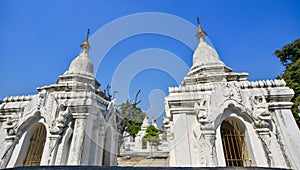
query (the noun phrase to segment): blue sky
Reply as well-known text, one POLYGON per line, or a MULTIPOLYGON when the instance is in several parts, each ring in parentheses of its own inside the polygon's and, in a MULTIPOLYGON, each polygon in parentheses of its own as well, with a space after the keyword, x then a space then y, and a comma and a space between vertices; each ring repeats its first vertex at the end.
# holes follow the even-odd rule
MULTIPOLYGON (((195 16, 199 16, 202 26, 208 34, 209 38, 218 52, 221 60, 235 71, 249 73, 249 80, 273 79, 284 70, 279 61, 273 54, 275 50, 300 37, 300 2, 289 0, 259 0, 243 1, 239 0, 183 1, 166 0, 162 1, 156 0, 148 1, 138 0, 118 1, 114 0, 108 1, 96 0, 92 1, 56 0, 47 1, 31 0, 0 0, 0 65, 1 79, 0 98, 11 95, 37 94, 36 87, 55 83, 56 79, 68 69, 70 63, 80 52, 79 46, 84 39, 87 29, 90 27, 92 38, 98 30, 121 18, 132 14, 150 12, 162 13, 178 17, 196 26, 195 16)), ((136 52, 143 54, 143 49, 162 49, 162 53, 157 53, 158 59, 154 57, 153 63, 159 63, 165 60, 164 56, 169 52, 174 54, 190 67, 192 63, 192 57, 193 51, 185 44, 174 38, 160 34, 146 33, 132 36, 122 40, 113 46, 104 57, 96 71, 96 76, 103 90, 107 84, 111 84, 113 75, 124 60, 136 52)), ((129 92, 129 97, 133 100, 136 92, 141 89, 140 98, 142 102, 139 106, 145 111, 151 108, 159 109, 151 112, 160 112, 163 105, 163 95, 167 95, 168 86, 177 86, 176 78, 167 71, 163 71, 159 68, 150 68, 138 72, 130 81, 129 89, 125 89, 129 92), (151 99, 151 91, 153 95, 151 99)), ((119 27, 110 30, 105 37, 96 36, 97 40, 104 44, 110 42, 110 38, 125 30, 142 26, 137 22, 136 25, 123 24, 119 27)), ((190 31, 183 35, 194 38, 195 32, 190 31)), ((187 29, 174 26, 169 32, 187 29)), ((101 46, 92 47, 91 52, 96 49, 101 51, 101 46)), ((139 63, 137 62, 129 67, 135 68, 139 63)), ((142 24, 154 22, 145 20, 142 24)), ((116 92, 124 89, 111 89, 116 92)), ((179 68, 181 74, 186 70, 179 68)), ((162 117, 160 113, 154 117, 162 117)), ((169 24, 167 20, 162 25, 169 24)), ((175 63, 170 59, 170 65, 175 63)), ((118 99, 118 92, 115 97, 118 99)))

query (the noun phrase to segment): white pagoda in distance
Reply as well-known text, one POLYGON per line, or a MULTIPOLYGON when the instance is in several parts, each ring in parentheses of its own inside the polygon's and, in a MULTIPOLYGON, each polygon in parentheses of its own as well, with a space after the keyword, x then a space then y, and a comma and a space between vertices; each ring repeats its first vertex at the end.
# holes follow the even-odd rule
MULTIPOLYGON (((147 128, 152 125, 156 128, 158 129, 157 124, 155 119, 153 117, 151 123, 149 123, 149 120, 146 114, 145 117, 141 126, 141 130, 137 133, 135 138, 134 138, 127 133, 125 132, 124 136, 126 136, 128 137, 125 137, 124 142, 121 149, 122 154, 133 152, 138 153, 143 153, 150 152, 151 150, 151 148, 149 142, 143 141, 142 139, 146 133, 147 128)), ((168 144, 167 140, 163 138, 163 134, 160 134, 159 137, 160 141, 161 139, 161 144, 157 146, 154 150, 158 152, 168 152, 168 144)))

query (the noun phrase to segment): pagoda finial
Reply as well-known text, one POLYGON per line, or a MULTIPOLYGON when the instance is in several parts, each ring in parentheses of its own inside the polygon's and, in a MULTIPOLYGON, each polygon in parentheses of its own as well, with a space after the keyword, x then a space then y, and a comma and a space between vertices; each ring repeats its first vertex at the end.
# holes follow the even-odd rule
POLYGON ((195 18, 197 19, 198 27, 199 29, 200 25, 200 21, 198 16, 195 18))
POLYGON ((89 48, 90 50, 90 45, 88 39, 88 38, 90 34, 90 29, 88 29, 86 37, 86 39, 80 46, 83 52, 86 52, 84 53, 88 52, 89 48))
POLYGON ((203 37, 207 36, 206 32, 202 29, 200 25, 200 21, 198 17, 197 16, 198 30, 196 36, 198 40, 201 38, 205 38, 203 37))
POLYGON ((86 37, 86 39, 87 41, 90 34, 90 29, 88 29, 86 37))

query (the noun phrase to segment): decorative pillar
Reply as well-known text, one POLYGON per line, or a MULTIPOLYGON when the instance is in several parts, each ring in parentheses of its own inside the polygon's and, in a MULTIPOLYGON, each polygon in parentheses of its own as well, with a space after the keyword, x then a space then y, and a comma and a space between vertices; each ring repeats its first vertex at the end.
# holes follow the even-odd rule
POLYGON ((298 164, 294 164, 299 156, 298 152, 300 147, 299 143, 300 141, 299 134, 299 130, 296 128, 292 128, 294 123, 294 127, 296 127, 297 126, 294 120, 293 121, 289 121, 285 116, 289 117, 292 119, 294 119, 291 112, 290 108, 286 109, 282 106, 283 110, 276 108, 272 112, 273 117, 273 121, 274 121, 276 126, 273 126, 274 132, 271 131, 270 134, 271 144, 275 146, 271 147, 276 149, 273 152, 274 167, 281 167, 285 168, 300 169, 297 167, 300 167, 298 164), (288 112, 282 113, 282 112, 284 110, 288 112), (293 145, 298 145, 298 147, 292 146, 293 145), (296 155, 291 156, 292 154, 291 152, 296 155), (291 126, 287 128, 285 126, 291 126), (293 160, 294 158, 294 161, 290 161, 293 160), (289 147, 286 146, 289 145, 289 147), (289 149, 292 148, 294 149, 289 149))
POLYGON ((174 138, 173 123, 173 121, 170 121, 170 118, 164 118, 163 122, 167 132, 167 138, 169 150, 169 164, 170 166, 174 166, 176 164, 175 159, 176 159, 175 156, 176 152, 175 154, 174 138))
POLYGON ((261 140, 264 150, 267 159, 267 163, 269 167, 274 167, 275 165, 274 159, 272 154, 271 145, 271 140, 270 127, 271 115, 268 109, 268 105, 266 101, 266 99, 264 95, 257 95, 252 97, 252 103, 254 106, 254 110, 253 114, 254 118, 254 125, 259 138, 261 140))
POLYGON ((55 165, 55 162, 57 150, 58 146, 57 145, 58 140, 61 139, 61 135, 57 134, 50 134, 49 136, 50 142, 49 140, 48 160, 48 165, 55 165))
POLYGON ((14 149, 14 145, 13 145, 15 140, 19 140, 15 138, 17 137, 15 136, 7 136, 5 140, 5 147, 1 152, 0 159, 1 157, 0 162, 0 169, 5 168, 6 168, 7 164, 8 163, 12 153, 14 149))
POLYGON ((215 133, 213 129, 209 128, 210 129, 204 128, 203 129, 203 125, 200 126, 201 130, 201 134, 199 139, 200 155, 200 166, 203 167, 214 167, 219 164, 216 158, 216 154, 215 139, 215 133))
MULTIPOLYGON (((58 149, 58 143, 62 138, 62 136, 64 129, 68 122, 70 127, 70 122, 69 122, 71 115, 70 111, 69 113, 69 109, 68 107, 64 109, 59 108, 64 111, 60 113, 54 124, 52 124, 50 131, 49 139, 50 139, 49 145, 49 149, 48 151, 49 153, 47 165, 56 165, 56 160, 58 149)), ((62 105, 61 105, 61 107, 66 107, 62 105)), ((59 157, 61 156, 60 154, 59 157)), ((60 166, 60 163, 59 164, 60 166)))
POLYGON ((88 115, 88 113, 74 113, 72 114, 75 120, 74 130, 73 137, 71 145, 69 157, 68 161, 68 165, 80 165, 81 163, 82 154, 83 150, 84 139, 85 133, 86 120, 88 115))
MULTIPOLYGON (((284 152, 281 148, 280 143, 280 138, 276 137, 275 138, 274 132, 270 131, 271 115, 267 107, 261 107, 261 105, 258 105, 254 112, 255 116, 255 120, 254 124, 256 128, 256 131, 262 143, 265 153, 267 159, 267 163, 269 167, 287 167, 284 152)), ((277 128, 274 124, 273 127, 275 129, 277 128)))
POLYGON ((118 136, 118 134, 114 129, 112 133, 113 133, 112 149, 110 150, 112 151, 111 156, 111 162, 110 166, 116 166, 117 164, 117 148, 118 148, 117 146, 118 142, 117 142, 119 134, 118 136))
POLYGON ((6 168, 12 154, 15 146, 19 139, 19 137, 17 131, 17 121, 11 118, 12 117, 7 117, 6 121, 4 125, 4 129, 6 129, 6 133, 7 135, 5 139, 5 147, 0 153, 0 168, 6 168))
POLYGON ((214 167, 218 165, 215 143, 215 132, 213 128, 213 122, 212 122, 210 117, 208 114, 206 106, 205 107, 206 100, 201 101, 201 100, 194 104, 194 109, 196 116, 197 114, 197 119, 200 124, 200 135, 198 138, 200 161, 200 166, 203 167, 214 167))
POLYGON ((274 165, 274 161, 272 157, 272 153, 270 149, 269 148, 271 145, 270 134, 268 129, 257 129, 257 133, 263 145, 263 146, 267 160, 268 165, 269 167, 273 167, 274 165))
POLYGON ((85 120, 85 124, 84 139, 83 150, 81 158, 81 165, 92 165, 93 163, 93 159, 95 151, 96 150, 91 150, 92 143, 94 139, 93 138, 92 132, 93 130, 93 122, 94 122, 91 118, 91 116, 90 116, 85 120))
POLYGON ((104 146, 105 134, 105 128, 103 123, 100 123, 100 125, 97 136, 97 141, 96 152, 96 156, 95 165, 101 166, 102 165, 103 155, 104 146))

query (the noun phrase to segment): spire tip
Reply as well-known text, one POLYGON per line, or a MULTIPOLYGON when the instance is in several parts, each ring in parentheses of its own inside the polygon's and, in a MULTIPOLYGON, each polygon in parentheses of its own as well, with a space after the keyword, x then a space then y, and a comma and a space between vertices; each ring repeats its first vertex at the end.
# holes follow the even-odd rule
POLYGON ((80 46, 81 48, 84 52, 88 52, 89 48, 90 50, 90 45, 88 39, 88 38, 90 34, 90 29, 88 29, 86 37, 86 39, 80 46))
POLYGON ((199 17, 197 15, 196 20, 197 18, 198 30, 196 36, 198 40, 201 38, 205 38, 206 35, 207 37, 207 33, 201 28, 200 23, 199 17))
POLYGON ((90 34, 90 29, 88 27, 87 36, 86 34, 86 39, 87 41, 90 34))

